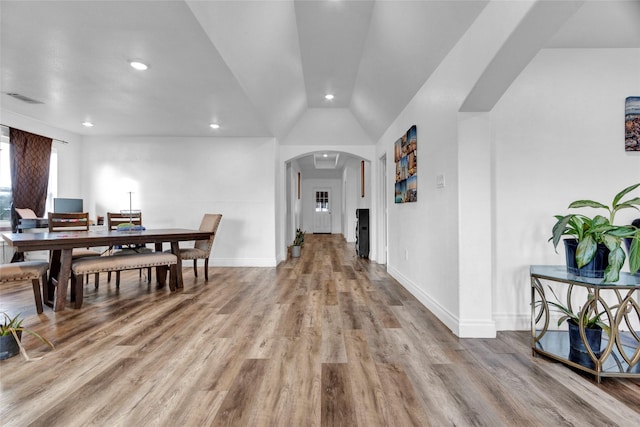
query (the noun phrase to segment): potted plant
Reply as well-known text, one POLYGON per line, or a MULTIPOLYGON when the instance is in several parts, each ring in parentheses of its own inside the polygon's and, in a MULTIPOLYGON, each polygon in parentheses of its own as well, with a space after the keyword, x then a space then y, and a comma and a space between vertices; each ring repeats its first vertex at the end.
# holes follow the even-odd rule
POLYGON ((25 332, 34 336, 52 348, 54 348, 53 344, 45 338, 41 336, 37 333, 22 326, 23 319, 20 318, 20 313, 12 318, 4 312, 2 312, 3 320, 0 324, 0 360, 3 360, 12 357, 21 352, 26 360, 29 361, 30 359, 21 343, 22 332, 25 332))
POLYGON ((304 244, 304 242, 305 232, 303 231, 299 228, 297 228, 296 231, 295 237, 293 242, 292 247, 291 253, 292 257, 300 257, 301 249, 301 248, 304 244))
POLYGON ((558 302, 550 301, 546 301, 549 305, 554 307, 564 315, 558 319, 558 327, 566 320, 568 324, 569 340, 569 359, 586 367, 594 369, 594 364, 582 339, 580 332, 580 324, 581 316, 587 342, 594 354, 596 358, 600 358, 601 354, 602 331, 604 330, 607 335, 610 335, 610 327, 606 323, 602 322, 601 317, 606 311, 598 312, 597 305, 593 295, 589 294, 586 306, 576 313, 571 310, 570 300, 566 306, 560 303, 560 300, 550 286, 549 289, 558 302))
POLYGON ((621 245, 624 239, 631 239, 629 254, 629 267, 632 274, 640 269, 640 229, 631 225, 614 225, 615 213, 622 209, 630 208, 639 209, 635 206, 640 206, 640 197, 633 198, 623 201, 623 197, 640 186, 640 182, 626 188, 616 194, 610 206, 591 200, 580 200, 572 202, 569 206, 570 209, 587 207, 604 209, 610 214, 608 218, 601 215, 597 215, 591 218, 581 214, 555 215, 556 221, 553 227, 551 239, 555 249, 563 236, 572 236, 572 239, 565 239, 565 245, 568 271, 574 274, 590 277, 604 277, 605 282, 615 282, 619 280, 619 274, 626 257, 621 245), (603 261, 603 265, 597 266, 599 261, 603 261))

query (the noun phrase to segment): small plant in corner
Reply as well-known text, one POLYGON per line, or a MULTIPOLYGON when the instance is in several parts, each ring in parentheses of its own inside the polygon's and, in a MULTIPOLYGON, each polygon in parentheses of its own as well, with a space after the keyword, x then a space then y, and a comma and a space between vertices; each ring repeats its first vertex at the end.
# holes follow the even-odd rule
POLYGON ((48 340, 37 333, 22 326, 23 319, 20 318, 20 313, 13 317, 10 317, 6 312, 2 312, 3 321, 0 324, 0 336, 4 340, 10 340, 9 336, 13 338, 23 356, 27 361, 31 360, 28 355, 21 342, 21 336, 23 332, 27 333, 35 337, 53 349, 54 345, 48 340))
POLYGON ((305 232, 298 228, 297 227, 295 237, 293 242, 293 246, 298 246, 302 247, 304 245, 305 233, 305 232))
POLYGON ((604 273, 605 282, 615 282, 619 280, 619 273, 624 263, 626 257, 620 243, 626 238, 631 240, 629 255, 629 267, 632 274, 640 270, 640 229, 631 225, 614 225, 615 213, 622 209, 631 208, 638 210, 637 206, 640 206, 640 196, 623 201, 623 197, 640 186, 640 182, 626 188, 616 194, 610 206, 591 200, 578 200, 571 203, 568 208, 582 208, 586 207, 604 209, 609 213, 608 218, 601 215, 597 215, 591 218, 581 214, 555 215, 557 221, 553 227, 551 240, 555 249, 563 236, 570 236, 576 239, 578 243, 575 256, 577 267, 581 268, 589 263, 596 254, 598 244, 604 244, 609 251, 608 264, 604 273))
POLYGON ((297 228, 291 249, 291 254, 293 258, 301 257, 300 256, 301 252, 301 248, 304 244, 304 240, 305 234, 300 228, 297 228))

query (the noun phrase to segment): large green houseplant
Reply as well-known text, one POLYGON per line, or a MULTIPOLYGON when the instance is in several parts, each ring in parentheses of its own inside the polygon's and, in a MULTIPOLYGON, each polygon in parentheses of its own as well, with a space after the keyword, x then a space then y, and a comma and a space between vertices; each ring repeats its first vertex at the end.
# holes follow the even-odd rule
POLYGON ((591 200, 577 200, 568 205, 569 209, 586 207, 604 209, 608 212, 608 218, 601 215, 590 217, 580 214, 556 215, 556 222, 553 227, 551 239, 555 249, 563 236, 571 236, 578 241, 575 257, 578 268, 585 266, 594 258, 599 244, 605 246, 609 250, 607 266, 604 273, 604 281, 609 282, 615 282, 619 280, 619 273, 626 258, 625 253, 621 246, 624 239, 631 239, 629 251, 629 265, 631 273, 637 272, 640 268, 640 228, 629 225, 614 225, 615 215, 619 210, 629 208, 637 209, 640 204, 640 196, 623 201, 622 198, 640 186, 640 182, 626 188, 616 194, 610 206, 591 200))

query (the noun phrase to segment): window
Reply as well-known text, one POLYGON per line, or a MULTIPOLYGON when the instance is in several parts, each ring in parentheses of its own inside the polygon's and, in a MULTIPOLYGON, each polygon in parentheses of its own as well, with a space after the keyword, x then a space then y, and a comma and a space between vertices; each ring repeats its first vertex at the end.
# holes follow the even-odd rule
POLYGON ((316 191, 316 202, 315 211, 318 212, 328 212, 329 210, 329 192, 325 191, 316 191))
MULTIPOLYGON (((8 136, 3 134, 0 138, 0 229, 10 229, 11 225, 11 212, 10 212, 12 200, 11 174, 10 169, 10 146, 8 136)), ((50 161, 50 167, 46 211, 53 211, 53 200, 57 195, 57 151, 52 149, 50 161)))
POLYGON ((9 146, 8 139, 6 136, 2 135, 0 139, 0 228, 10 228, 11 222, 11 215, 10 211, 12 198, 11 186, 9 146))

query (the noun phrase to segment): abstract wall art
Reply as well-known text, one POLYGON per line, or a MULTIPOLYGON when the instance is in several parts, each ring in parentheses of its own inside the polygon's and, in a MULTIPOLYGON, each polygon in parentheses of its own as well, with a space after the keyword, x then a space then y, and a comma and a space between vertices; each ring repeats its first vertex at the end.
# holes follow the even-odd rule
POLYGON ((416 126, 414 125, 394 143, 394 158, 396 166, 395 191, 395 203, 417 202, 417 133, 416 126))
POLYGON ((627 97, 625 104, 625 151, 636 151, 640 152, 640 97, 627 97))

